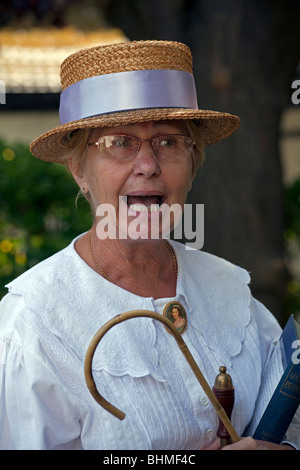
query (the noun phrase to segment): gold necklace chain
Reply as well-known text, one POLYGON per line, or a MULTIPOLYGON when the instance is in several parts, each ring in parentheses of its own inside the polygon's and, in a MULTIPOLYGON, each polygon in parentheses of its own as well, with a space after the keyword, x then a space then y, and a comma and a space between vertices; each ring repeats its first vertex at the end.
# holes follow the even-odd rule
POLYGON ((177 280, 178 274, 178 266, 176 256, 172 247, 167 241, 168 240, 164 240, 167 247, 171 254, 173 261, 174 272, 175 272, 176 278, 177 280))
MULTIPOLYGON (((92 248, 91 235, 92 237, 92 230, 90 230, 88 236, 89 250, 95 265, 101 275, 110 282, 113 282, 104 272, 100 267, 95 258, 92 248)), ((173 249, 169 243, 165 240, 166 245, 170 252, 173 260, 173 265, 176 278, 178 277, 178 268, 176 256, 173 249)))

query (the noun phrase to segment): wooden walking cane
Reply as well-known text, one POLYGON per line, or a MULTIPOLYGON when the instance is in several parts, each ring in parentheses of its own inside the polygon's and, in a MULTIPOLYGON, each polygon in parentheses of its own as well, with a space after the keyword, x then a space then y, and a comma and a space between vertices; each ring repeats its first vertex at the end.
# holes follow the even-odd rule
POLYGON ((232 442, 238 442, 240 439, 225 411, 208 384, 195 361, 186 344, 181 336, 171 321, 165 317, 155 312, 146 310, 132 310, 116 316, 103 325, 94 336, 86 352, 84 368, 85 378, 87 386, 91 394, 98 403, 105 409, 116 417, 121 420, 125 419, 126 414, 114 406, 109 402, 98 392, 92 373, 92 360, 97 347, 100 341, 110 328, 117 324, 136 317, 148 317, 159 321, 165 325, 174 337, 180 349, 205 393, 216 411, 218 416, 228 433, 232 442))

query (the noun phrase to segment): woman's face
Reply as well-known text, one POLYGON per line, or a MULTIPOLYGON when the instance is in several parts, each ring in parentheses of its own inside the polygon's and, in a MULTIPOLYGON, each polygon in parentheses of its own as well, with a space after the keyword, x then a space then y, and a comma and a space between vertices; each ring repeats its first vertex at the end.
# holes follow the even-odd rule
POLYGON ((175 307, 174 307, 171 312, 174 319, 175 321, 179 316, 179 310, 175 307))
MULTIPOLYGON (((157 225, 157 221, 162 219, 162 215, 168 206, 178 204, 182 209, 192 182, 192 156, 188 152, 186 157, 175 161, 163 161, 156 157, 149 142, 143 142, 138 153, 131 161, 121 162, 106 158, 102 158, 97 147, 93 145, 88 148, 80 173, 72 173, 80 187, 84 187, 89 193, 89 198, 97 220, 104 216, 103 211, 96 208, 107 208, 102 204, 109 204, 114 207, 116 216, 116 225, 120 225, 119 219, 122 218, 122 230, 130 225, 151 239, 150 227, 157 225), (148 209, 152 205, 155 210, 145 210, 145 205, 148 209), (126 222, 123 221, 126 214, 126 222)), ((115 127, 99 128, 91 130, 88 142, 96 142, 101 136, 117 134, 135 136, 142 140, 166 134, 180 134, 187 135, 183 121, 159 121, 157 122, 137 123, 115 127)), ((159 237, 154 229, 152 233, 159 239, 163 230, 160 221, 159 232, 159 237)), ((171 230, 175 221, 171 212, 171 230)))

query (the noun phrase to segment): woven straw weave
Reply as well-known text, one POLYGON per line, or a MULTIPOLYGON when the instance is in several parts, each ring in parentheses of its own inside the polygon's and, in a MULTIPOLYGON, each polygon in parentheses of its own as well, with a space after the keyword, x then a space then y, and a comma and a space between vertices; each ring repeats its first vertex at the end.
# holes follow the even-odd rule
POLYGON ((192 56, 189 48, 183 44, 178 42, 164 41, 134 41, 98 47, 94 47, 89 49, 84 49, 71 55, 65 59, 61 66, 61 81, 63 89, 78 81, 94 76, 127 71, 159 69, 165 69, 180 70, 192 73, 192 56))

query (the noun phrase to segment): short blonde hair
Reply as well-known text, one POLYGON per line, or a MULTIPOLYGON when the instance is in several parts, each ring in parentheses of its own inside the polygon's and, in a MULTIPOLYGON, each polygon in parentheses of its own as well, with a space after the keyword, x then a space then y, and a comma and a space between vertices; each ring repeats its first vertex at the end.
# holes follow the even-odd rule
POLYGON ((66 136, 64 140, 64 145, 67 149, 66 155, 64 163, 65 167, 69 170, 69 159, 71 157, 74 168, 79 169, 82 165, 87 149, 87 145, 91 129, 78 129, 73 131, 66 136))
POLYGON ((192 174, 192 178, 194 178, 199 168, 203 165, 205 158, 205 148, 203 132, 199 126, 192 120, 186 120, 185 122, 187 130, 188 135, 192 138, 195 143, 195 147, 192 154, 193 161, 192 174))

